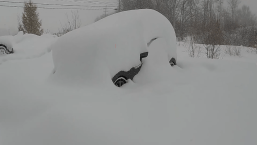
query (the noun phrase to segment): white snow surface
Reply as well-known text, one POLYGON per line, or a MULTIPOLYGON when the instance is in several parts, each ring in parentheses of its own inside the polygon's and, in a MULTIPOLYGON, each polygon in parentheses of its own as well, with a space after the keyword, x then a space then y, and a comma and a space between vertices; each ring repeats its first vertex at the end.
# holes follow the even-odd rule
POLYGON ((178 46, 178 65, 173 67, 168 64, 168 56, 165 48, 169 46, 164 39, 158 39, 152 43, 148 49, 150 55, 145 59, 141 70, 134 80, 120 88, 115 87, 109 79, 109 72, 100 72, 96 70, 108 70, 96 60, 91 63, 103 68, 95 68, 94 73, 101 74, 100 82, 93 84, 70 83, 71 84, 53 81, 52 71, 54 67, 54 62, 50 45, 62 38, 58 38, 48 35, 27 38, 17 43, 15 49, 18 53, 6 56, 0 65, 0 145, 132 145, 219 145, 252 145, 257 144, 257 116, 256 112, 257 106, 257 75, 257 55, 246 51, 250 48, 244 48, 240 57, 232 57, 225 55, 219 60, 211 60, 203 57, 197 58, 190 58, 183 44, 178 46))
POLYGON ((14 36, 3 36, 1 37, 4 43, 13 48, 14 52, 14 53, 2 56, 0 56, 0 63, 10 60, 25 59, 33 58, 38 57, 46 53, 47 52, 51 51, 50 48, 51 50, 50 46, 57 40, 57 37, 52 35, 46 34, 43 35, 39 37, 39 36, 31 34, 24 34, 21 32, 14 36))
POLYGON ((53 57, 55 68, 55 73, 52 78, 63 82, 68 79, 69 84, 71 80, 79 80, 92 83, 89 79, 98 80, 97 82, 106 82, 102 80, 107 77, 107 81, 120 71, 127 71, 140 64, 140 53, 147 52, 147 45, 153 38, 164 39, 163 43, 167 43, 169 47, 165 47, 166 54, 169 59, 167 63, 172 57, 176 58, 176 36, 173 28, 169 21, 162 15, 156 11, 152 10, 133 10, 114 14, 97 22, 68 33, 60 38, 52 47, 53 53, 53 57))

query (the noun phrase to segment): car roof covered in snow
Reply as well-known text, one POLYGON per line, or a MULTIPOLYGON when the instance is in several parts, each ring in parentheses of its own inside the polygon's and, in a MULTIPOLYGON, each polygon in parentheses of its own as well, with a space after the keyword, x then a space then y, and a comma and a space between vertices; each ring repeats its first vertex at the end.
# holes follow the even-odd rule
POLYGON ((1 44, 5 45, 8 49, 13 47, 13 41, 12 37, 14 36, 1 36, 0 39, 0 44, 1 44))
POLYGON ((121 12, 107 17, 87 26, 77 29, 66 34, 59 38, 57 42, 52 46, 53 58, 56 73, 62 73, 71 74, 71 76, 75 76, 74 72, 76 71, 76 76, 81 75, 85 76, 90 71, 94 71, 97 66, 95 65, 101 63, 106 66, 109 70, 111 77, 115 75, 117 72, 122 70, 126 71, 140 63, 140 53, 147 52, 147 43, 151 41, 154 38, 164 38, 169 46, 175 48, 168 49, 166 50, 169 58, 173 57, 176 58, 176 38, 174 30, 170 23, 163 15, 156 11, 152 10, 130 10, 132 11, 121 12), (80 70, 81 74, 77 74, 76 70, 80 70))

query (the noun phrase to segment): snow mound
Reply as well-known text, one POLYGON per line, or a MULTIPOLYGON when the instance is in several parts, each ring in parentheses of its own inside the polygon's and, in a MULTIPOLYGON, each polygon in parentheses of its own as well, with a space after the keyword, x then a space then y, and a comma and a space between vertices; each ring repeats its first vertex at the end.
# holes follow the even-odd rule
POLYGON ((160 38, 164 39, 169 47, 166 48, 166 51, 168 54, 169 61, 172 57, 176 59, 177 59, 176 47, 176 35, 173 27, 167 18, 160 13, 154 10, 148 9, 142 9, 140 10, 134 10, 122 12, 112 15, 109 16, 96 22, 95 25, 109 24, 109 25, 114 27, 118 27, 121 25, 129 24, 130 28, 127 30, 127 34, 131 28, 138 27, 141 31, 137 32, 144 36, 144 43, 147 44, 150 42, 155 38, 160 38))
POLYGON ((46 53, 50 51, 50 46, 58 39, 56 36, 47 34, 40 36, 39 36, 32 34, 23 34, 21 32, 14 36, 5 36, 5 40, 9 40, 4 42, 9 42, 8 44, 13 47, 14 53, 0 57, 0 63, 3 62, 10 60, 30 59, 32 58, 39 57, 46 53))
POLYGON ((166 50, 170 47, 169 46, 165 40, 166 39, 160 38, 159 38, 152 42, 148 49, 149 50, 149 54, 147 58, 143 61, 143 65, 140 72, 137 76, 135 76, 134 82, 141 84, 145 84, 163 81, 168 79, 166 78, 170 78, 175 75, 174 69, 169 63, 169 59, 165 50, 166 50))
POLYGON ((55 68, 53 77, 54 79, 63 81, 69 79, 69 81, 74 80, 80 80, 87 83, 88 79, 92 80, 101 78, 110 80, 114 75, 120 71, 127 71, 133 67, 140 65, 140 53, 147 52, 148 47, 153 39, 160 38, 167 44, 165 51, 168 58, 167 63, 172 57, 176 59, 176 38, 174 30, 170 23, 163 15, 156 11, 147 9, 145 10, 134 10, 118 13, 107 17, 97 22, 73 31, 63 36, 52 46, 53 54, 53 60, 55 68), (98 72, 107 72, 108 75, 104 74, 98 72))
MULTIPOLYGON (((12 51, 14 40, 13 41, 12 36, 1 36, 0 39, 0 44, 4 45, 5 46, 6 46, 9 51, 12 51)), ((2 58, 1 54, 4 54, 0 52, 0 55, 2 58)))
MULTIPOLYGON (((168 58, 165 52, 166 45, 162 39, 158 39, 149 46, 149 55, 145 60, 141 71, 135 79, 136 84, 131 81, 122 88, 97 87, 93 86, 68 87, 58 86, 46 81, 53 68, 52 53, 47 53, 40 58, 12 61, 0 65, 0 145, 105 145, 172 145, 186 145, 190 144, 197 145, 252 145, 257 144, 257 116, 256 112, 257 94, 257 69, 256 64, 257 60, 256 53, 248 59, 248 55, 244 54, 245 58, 238 57, 237 61, 231 60, 211 60, 203 58, 189 58, 185 48, 178 50, 178 56, 183 58, 178 62, 178 66, 170 67, 167 63, 168 58), (160 81, 155 78, 160 78, 160 81)), ((47 45, 41 43, 37 45, 47 45)))

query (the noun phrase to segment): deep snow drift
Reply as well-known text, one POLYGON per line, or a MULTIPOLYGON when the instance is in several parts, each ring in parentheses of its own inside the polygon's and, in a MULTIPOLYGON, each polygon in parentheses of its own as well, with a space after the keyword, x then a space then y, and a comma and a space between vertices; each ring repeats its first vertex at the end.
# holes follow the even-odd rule
MULTIPOLYGON (((61 81, 63 83, 65 80, 71 84, 71 81, 93 83, 96 81, 99 83, 109 82, 113 76, 122 70, 127 71, 140 64, 140 53, 147 52, 147 47, 154 38, 161 39, 169 47, 165 47, 166 54, 168 58, 167 63, 172 57, 176 59, 176 36, 173 28, 169 21, 161 14, 153 10, 133 10, 114 14, 88 26, 80 28, 66 34, 60 38, 58 40, 52 47, 54 64, 55 68, 53 78, 55 80, 61 81)), ((161 49, 163 48, 156 47, 156 49, 161 49)))
MULTIPOLYGON (((161 38, 159 38, 152 42, 148 49, 149 50, 149 54, 147 58, 144 61, 143 59, 143 64, 141 72, 134 78, 134 82, 141 84, 145 84, 162 81, 167 79, 167 77, 175 77, 174 74, 174 68, 170 66, 169 61, 169 59, 165 50, 168 49, 169 49, 169 47, 165 40, 161 38)), ((173 66, 176 67, 178 66, 173 66)))
POLYGON ((13 50, 12 41, 9 36, 1 36, 0 39, 0 56, 5 55, 11 53, 12 53, 13 50))
POLYGON ((1 39, 5 44, 8 44, 8 46, 13 48, 14 52, 15 53, 11 54, 0 56, 0 63, 10 60, 26 59, 33 58, 41 56, 46 53, 50 51, 50 47, 57 39, 57 37, 52 35, 46 34, 43 35, 39 37, 39 36, 31 34, 24 34, 21 32, 14 36, 2 36, 1 39))
MULTIPOLYGON (((169 67, 164 51, 156 51, 155 47, 159 46, 162 40, 157 40, 149 50, 149 57, 145 61, 141 71, 136 77, 134 82, 130 82, 121 88, 111 87, 106 84, 98 86, 62 86, 48 81, 53 68, 52 54, 48 53, 38 58, 7 61, 0 65, 0 87, 1 91, 0 100, 0 145, 69 145, 73 144, 80 145, 90 144, 121 145, 125 144, 154 145, 158 144, 167 145, 173 144, 180 145, 188 144, 203 145, 231 144, 235 145, 250 144, 256 144, 257 129, 255 124, 257 120, 256 111, 257 94, 256 87, 257 59, 246 62, 237 57, 237 61, 198 59, 189 58, 183 48, 178 49, 178 56, 183 58, 176 67, 169 67)), ((44 45, 45 41, 43 37, 41 45, 44 45)), ((243 54, 245 60, 248 53, 243 54)))
POLYGON ((181 44, 178 48, 178 66, 172 67, 167 62, 168 58, 165 48, 170 45, 163 43, 164 39, 156 39, 148 49, 150 55, 145 59, 141 70, 134 80, 120 88, 115 87, 109 83, 94 85, 89 84, 83 85, 74 85, 70 86, 53 83, 51 75, 54 67, 52 56, 49 46, 58 39, 51 36, 42 36, 29 38, 16 44, 16 49, 19 53, 8 56, 0 57, 0 59, 5 59, 0 66, 0 145, 133 145, 230 145, 252 145, 257 144, 257 117, 256 113, 257 105, 257 76, 257 55, 242 51, 242 57, 235 57, 225 56, 219 60, 211 60, 204 58, 189 58, 186 49, 181 44))

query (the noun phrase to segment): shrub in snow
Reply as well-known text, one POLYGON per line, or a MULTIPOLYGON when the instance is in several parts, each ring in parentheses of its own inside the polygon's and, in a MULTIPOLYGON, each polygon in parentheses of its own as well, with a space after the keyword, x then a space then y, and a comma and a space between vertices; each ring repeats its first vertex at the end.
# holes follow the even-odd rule
POLYGON ((189 40, 188 44, 189 42, 188 51, 190 57, 195 57, 195 56, 199 57, 201 53, 201 48, 195 44, 195 40, 194 36, 191 36, 189 39, 189 40))
POLYGON ((240 56, 241 54, 241 47, 234 46, 226 45, 225 53, 231 56, 240 56))
MULTIPOLYGON (((140 53, 143 57, 148 51, 147 49, 151 44, 151 43, 157 39, 162 38, 169 47, 164 49, 171 64, 176 64, 176 36, 173 28, 169 21, 163 15, 156 11, 147 9, 145 10, 135 10, 117 13, 100 20, 90 25, 77 29, 66 34, 59 38, 57 42, 52 46, 52 50, 54 65, 55 68, 53 78, 60 80, 78 80, 82 82, 102 82, 110 80, 114 81, 113 77, 120 72, 130 72, 132 68, 137 69, 141 64, 140 53)), ((129 78, 133 80, 133 77, 129 78)))
POLYGON ((54 34, 55 35, 59 37, 71 31, 81 27, 81 18, 80 20, 79 12, 77 11, 71 11, 71 17, 68 16, 70 15, 66 14, 67 20, 66 24, 63 25, 61 29, 58 30, 60 31, 54 34))
POLYGON ((208 25, 209 29, 209 31, 205 34, 204 41, 206 52, 206 54, 207 58, 216 59, 218 59, 220 55, 220 44, 224 43, 223 42, 223 34, 220 27, 220 23, 217 21, 218 22, 213 21, 208 25))

